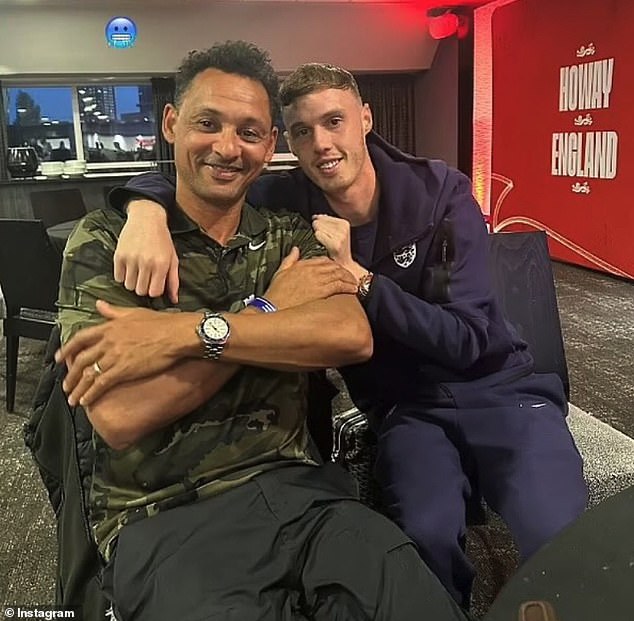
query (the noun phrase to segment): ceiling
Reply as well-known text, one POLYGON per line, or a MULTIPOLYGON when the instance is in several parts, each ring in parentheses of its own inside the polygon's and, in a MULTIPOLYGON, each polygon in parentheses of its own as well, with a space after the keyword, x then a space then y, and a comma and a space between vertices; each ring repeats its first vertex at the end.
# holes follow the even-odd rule
MULTIPOLYGON (((234 2, 257 3, 276 2, 280 3, 290 2, 323 3, 348 3, 397 4, 414 4, 429 8, 461 6, 459 7, 479 7, 494 0, 220 0, 226 2, 234 2)), ((54 6, 69 6, 102 8, 104 5, 103 0, 0 0, 0 6, 30 6, 45 5, 49 7, 54 6)), ((157 6, 174 5, 174 0, 134 0, 134 5, 157 6)), ((181 4, 190 4, 190 5, 207 3, 218 0, 179 0, 181 4)), ((111 0, 108 4, 112 6, 122 6, 131 4, 131 0, 111 0)))
MULTIPOLYGON (((320 37, 304 22, 286 32, 276 16, 283 15, 286 6, 296 14, 306 9, 311 15, 322 12, 332 21, 327 54, 332 61, 360 71, 378 70, 420 70, 429 68, 435 56, 438 43, 429 36, 418 36, 425 31, 425 15, 428 9, 447 7, 477 7, 488 4, 494 0, 107 0, 0 0, 0 23, 12 34, 11 21, 16 19, 17 32, 33 32, 40 28, 38 41, 49 41, 48 23, 64 24, 66 18, 88 29, 94 14, 125 12, 134 10, 152 18, 154 24, 171 23, 166 15, 169 11, 178 10, 181 25, 186 24, 169 46, 162 46, 152 58, 140 52, 133 59, 136 65, 127 64, 106 69, 115 73, 160 73, 173 65, 166 58, 174 48, 184 53, 193 46, 206 44, 210 29, 203 20, 197 19, 198 10, 208 18, 213 11, 215 17, 226 19, 247 40, 252 40, 269 50, 281 71, 289 70, 295 65, 317 55, 312 51, 316 45, 320 55, 324 53, 320 45, 320 37), (348 26, 333 18, 341 8, 342 14, 354 17, 363 12, 364 3, 368 10, 368 24, 375 36, 351 46, 348 37, 348 26), (284 45, 289 40, 294 41, 295 56, 289 54, 284 45), (384 28, 387 32, 381 47, 374 43, 383 33, 384 28), (244 12, 254 14, 258 19, 245 19, 244 12), (382 6, 386 9, 386 22, 381 21, 382 6), (37 17, 41 12, 45 23, 37 17)), ((0 74, 45 75, 75 73, 100 74, 104 69, 95 69, 102 61, 101 57, 75 58, 72 45, 60 45, 44 57, 15 58, 17 46, 11 43, 16 37, 0 36, 0 68, 0 74)), ((159 32, 156 26, 149 34, 159 32)))

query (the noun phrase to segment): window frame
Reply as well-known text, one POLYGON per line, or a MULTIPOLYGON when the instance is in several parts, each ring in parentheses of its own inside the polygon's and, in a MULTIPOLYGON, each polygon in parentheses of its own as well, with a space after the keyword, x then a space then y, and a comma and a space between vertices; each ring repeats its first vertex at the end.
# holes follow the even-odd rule
MULTIPOLYGON (((89 86, 151 86, 151 79, 147 76, 94 76, 76 75, 74 76, 19 76, 3 77, 2 82, 3 91, 7 89, 59 87, 70 88, 71 92, 72 118, 73 131, 76 148, 76 160, 86 160, 81 122, 78 88, 89 86)), ((136 172, 155 170, 158 166, 158 160, 149 160, 145 161, 97 162, 86 162, 86 177, 99 176, 100 171, 117 171, 113 174, 120 174, 127 170, 136 172)), ((160 120, 155 119, 155 133, 160 132, 160 120)), ((2 123, 6 123, 7 119, 2 119, 2 123)), ((5 98, 5 92, 1 94, 5 98)))

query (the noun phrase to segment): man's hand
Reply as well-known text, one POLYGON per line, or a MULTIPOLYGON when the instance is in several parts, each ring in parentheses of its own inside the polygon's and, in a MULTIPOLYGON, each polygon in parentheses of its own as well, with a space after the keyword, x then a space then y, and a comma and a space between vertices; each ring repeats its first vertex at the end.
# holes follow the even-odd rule
POLYGON ((195 347, 198 338, 195 333, 196 315, 191 313, 167 313, 144 309, 113 306, 103 301, 97 301, 98 312, 109 321, 80 331, 56 353, 56 362, 66 361, 69 370, 63 384, 70 405, 88 406, 114 386, 154 375, 165 370, 182 358, 183 347, 191 347, 192 343, 183 343, 181 330, 181 342, 171 342, 170 335, 179 335, 178 321, 191 324, 191 339, 195 347))
POLYGON ((325 246, 331 258, 355 276, 356 282, 368 271, 352 259, 350 236, 350 225, 348 221, 344 219, 323 214, 313 215, 312 224, 316 238, 325 246))
POLYGON ((164 209, 152 200, 133 200, 128 207, 128 219, 121 232, 114 257, 114 277, 116 281, 124 284, 125 288, 141 296, 159 297, 166 291, 173 303, 178 301, 179 278, 178 273, 178 260, 167 224, 167 217, 164 209))
POLYGON ((300 260, 298 247, 293 247, 290 253, 282 262, 264 296, 269 300, 280 310, 297 306, 319 299, 324 299, 337 294, 355 294, 357 290, 357 282, 350 272, 326 257, 317 257, 304 260, 300 260))

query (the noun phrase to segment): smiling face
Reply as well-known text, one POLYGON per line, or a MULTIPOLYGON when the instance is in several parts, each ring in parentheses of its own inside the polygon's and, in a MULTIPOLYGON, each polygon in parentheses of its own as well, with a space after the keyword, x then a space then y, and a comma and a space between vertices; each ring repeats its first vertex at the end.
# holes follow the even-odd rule
POLYGON ((207 205, 222 210, 241 208, 249 185, 260 173, 273 154, 278 130, 272 126, 269 97, 262 84, 249 78, 215 69, 205 69, 194 78, 183 95, 178 106, 166 105, 163 118, 163 132, 166 140, 174 145, 177 180, 177 201, 185 211, 207 205))
POLYGON ((369 107, 361 102, 357 94, 348 89, 326 88, 299 97, 286 107, 283 112, 289 146, 298 159, 305 174, 328 195, 341 195, 358 184, 364 182, 364 176, 372 167, 364 137, 372 129, 372 117, 369 107))

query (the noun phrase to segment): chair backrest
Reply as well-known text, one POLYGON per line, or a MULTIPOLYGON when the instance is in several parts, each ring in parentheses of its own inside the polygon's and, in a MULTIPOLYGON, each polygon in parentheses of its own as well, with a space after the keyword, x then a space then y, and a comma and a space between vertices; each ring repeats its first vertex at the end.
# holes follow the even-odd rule
POLYGON ((490 235, 490 262, 496 290, 506 318, 515 328, 521 338, 527 342, 535 361, 535 371, 539 373, 553 372, 560 376, 568 399, 569 397, 569 379, 551 263, 545 231, 495 233, 490 235))
POLYGON ((70 188, 66 189, 46 190, 35 191, 30 193, 30 199, 33 212, 34 218, 43 221, 45 228, 48 228, 62 222, 80 219, 86 214, 86 209, 80 189, 76 188, 70 188))
POLYGON ((108 197, 111 191, 118 187, 119 187, 124 184, 121 184, 117 185, 110 185, 104 186, 102 190, 103 194, 104 204, 105 207, 109 207, 109 204, 108 197))
POLYGON ((94 457, 91 425, 83 409, 78 407, 71 411, 61 386, 65 373, 65 364, 55 364, 54 354, 60 345, 59 327, 55 326, 52 331, 44 358, 44 368, 36 391, 29 420, 24 428, 24 439, 33 456, 47 490, 57 523, 58 554, 57 559, 57 584, 55 601, 57 605, 80 607, 79 614, 84 621, 101 621, 110 618, 105 612, 109 606, 100 587, 101 562, 97 547, 91 535, 87 503, 94 457))
POLYGON ((61 270, 61 256, 53 247, 40 220, 20 220, 0 219, 0 285, 2 289, 8 316, 16 315, 21 308, 37 309, 55 311, 61 270))

